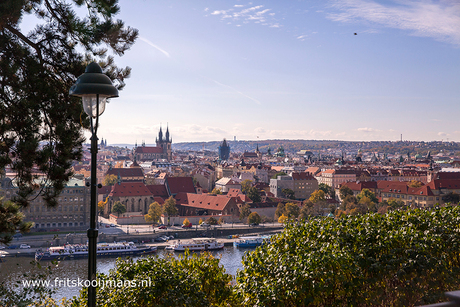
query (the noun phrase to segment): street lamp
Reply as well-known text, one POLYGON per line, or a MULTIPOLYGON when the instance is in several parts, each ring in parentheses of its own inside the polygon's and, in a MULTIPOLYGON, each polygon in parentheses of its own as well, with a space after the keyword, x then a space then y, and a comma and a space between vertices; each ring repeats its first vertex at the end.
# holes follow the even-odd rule
POLYGON ((102 73, 101 67, 97 63, 93 62, 86 66, 85 73, 78 77, 76 83, 70 88, 69 93, 72 96, 82 97, 83 111, 90 116, 91 130, 91 191, 90 214, 90 227, 87 231, 89 244, 88 249, 88 279, 90 282, 88 289, 88 307, 96 307, 96 286, 93 282, 96 278, 96 257, 98 230, 97 227, 97 210, 96 187, 97 181, 96 174, 97 152, 97 132, 99 116, 104 112, 107 98, 118 97, 118 90, 113 86, 109 77, 102 73), (95 119, 95 123, 93 126, 93 119, 95 119))

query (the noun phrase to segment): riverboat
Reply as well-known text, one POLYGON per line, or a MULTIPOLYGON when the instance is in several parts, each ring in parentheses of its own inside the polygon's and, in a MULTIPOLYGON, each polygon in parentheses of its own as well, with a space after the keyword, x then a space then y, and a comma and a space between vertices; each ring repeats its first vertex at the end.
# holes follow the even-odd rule
MULTIPOLYGON (((114 243, 98 243, 96 253, 98 257, 123 256, 129 256, 147 254, 155 252, 157 247, 153 246, 151 247, 142 245, 137 247, 133 242, 116 242, 114 243)), ((55 247, 51 247, 44 251, 38 249, 35 254, 35 259, 38 261, 42 260, 63 259, 83 258, 88 257, 88 244, 67 244, 67 245, 55 247)))
POLYGON ((233 242, 233 245, 236 247, 243 248, 247 248, 256 247, 261 245, 264 244, 265 240, 263 237, 257 236, 248 236, 244 237, 241 237, 237 240, 233 242))
POLYGON ((176 243, 171 245, 167 247, 167 250, 172 250, 178 252, 183 252, 187 250, 192 251, 206 251, 223 249, 224 243, 218 241, 214 238, 193 238, 192 240, 184 242, 177 241, 176 243))

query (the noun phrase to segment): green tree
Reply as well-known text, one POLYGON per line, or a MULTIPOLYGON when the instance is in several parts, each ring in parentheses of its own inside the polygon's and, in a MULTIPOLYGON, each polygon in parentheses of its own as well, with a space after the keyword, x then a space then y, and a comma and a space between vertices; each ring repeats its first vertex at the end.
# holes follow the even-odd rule
POLYGON ((286 197, 290 199, 295 199, 295 193, 292 189, 286 188, 284 189, 281 190, 281 191, 285 196, 286 197))
POLYGON ((255 224, 257 225, 261 223, 262 219, 260 215, 256 212, 252 212, 248 217, 248 224, 255 224))
POLYGON ((148 212, 144 217, 145 221, 148 222, 153 222, 155 223, 159 221, 161 216, 163 212, 163 210, 161 206, 158 202, 152 202, 154 203, 150 204, 148 212))
POLYGON ((244 204, 244 205, 240 207, 240 215, 239 219, 242 221, 246 219, 251 213, 250 206, 248 204, 244 204))
POLYGON ((117 176, 113 174, 110 174, 105 176, 102 184, 105 186, 112 186, 116 184, 118 180, 118 178, 117 176))
POLYGON ((348 195, 352 196, 354 195, 353 191, 347 186, 343 185, 339 188, 339 195, 341 200, 345 199, 348 195))
POLYGON ((220 189, 216 188, 214 188, 211 193, 212 194, 221 195, 222 193, 220 189))
MULTIPOLYGON (((150 306, 164 307, 179 306, 242 306, 234 292, 231 284, 232 276, 226 273, 224 268, 219 262, 219 258, 215 258, 209 253, 198 254, 194 253, 190 256, 188 253, 177 258, 172 257, 165 259, 157 257, 148 257, 137 259, 117 260, 116 267, 107 274, 98 274, 97 279, 106 286, 97 289, 97 300, 98 306, 129 306, 133 307, 150 306), (138 281, 135 287, 131 286, 120 287, 111 285, 115 281, 138 281), (141 281, 148 281, 143 285, 141 281)), ((87 292, 85 287, 73 301, 71 306, 87 306, 87 292)))
POLYGON ((273 237, 270 244, 258 248, 257 252, 244 254, 243 269, 237 273, 237 290, 247 306, 414 306, 434 303, 444 300, 443 292, 457 290, 460 267, 460 260, 456 244, 460 239, 459 225, 460 207, 455 206, 432 210, 421 210, 393 211, 384 215, 375 214, 349 215, 336 219, 311 219, 302 223, 288 224, 282 233, 273 237))
POLYGON ((258 189, 254 187, 250 187, 247 193, 247 195, 254 203, 261 202, 261 197, 258 189))
POLYGON ((319 190, 321 190, 327 195, 331 198, 335 198, 335 193, 334 189, 330 186, 326 184, 322 183, 320 183, 318 187, 319 190))
POLYGON ((419 181, 415 180, 412 180, 408 185, 409 187, 416 188, 423 186, 423 183, 419 181))
POLYGON ((278 176, 284 176, 288 175, 284 172, 279 172, 275 174, 271 177, 273 179, 277 179, 278 176))
POLYGON ((248 179, 241 181, 241 191, 245 194, 246 194, 250 191, 249 190, 252 186, 252 181, 248 179))
POLYGON ((217 225, 218 223, 217 219, 212 216, 210 217, 206 220, 206 222, 207 224, 212 225, 217 225))
POLYGON ((378 199, 375 194, 375 193, 366 188, 364 188, 357 196, 358 201, 362 200, 361 199, 361 198, 366 197, 370 199, 370 201, 376 204, 378 203, 378 199))
POLYGON ((324 202, 326 200, 324 191, 320 190, 315 190, 311 195, 309 199, 311 202, 316 203, 324 202))
POLYGON ((283 203, 278 203, 277 208, 275 212, 275 217, 278 218, 285 213, 285 204, 283 203))
POLYGON ((170 225, 170 217, 178 214, 178 210, 176 206, 176 202, 174 198, 171 195, 165 202, 163 205, 163 213, 167 215, 168 217, 168 225, 170 225))
POLYGON ((17 230, 19 230, 23 233, 28 232, 33 225, 33 222, 24 222, 24 214, 20 210, 20 206, 11 201, 4 201, 2 197, 0 197, 0 243, 9 244, 17 230))
POLYGON ((116 0, 60 1, 56 0, 38 1, 17 1, 9 0, 0 2, 0 115, 0 170, 9 165, 16 174, 19 191, 14 200, 21 207, 26 207, 31 199, 38 191, 47 205, 57 206, 57 198, 61 193, 72 174, 72 163, 82 157, 83 129, 90 127, 88 117, 82 110, 81 98, 69 97, 69 90, 91 61, 97 61, 118 89, 123 89, 124 81, 130 74, 130 68, 122 69, 116 67, 113 56, 107 56, 107 48, 120 56, 132 46, 138 34, 136 30, 125 26, 121 20, 114 20, 114 16, 120 11, 116 0), (23 32, 20 24, 26 15, 33 15, 37 25, 27 33, 23 32), (45 174, 46 184, 37 187, 38 172, 45 174))
POLYGON ((305 201, 304 201, 302 208, 300 210, 299 215, 299 219, 303 219, 305 220, 311 217, 318 216, 322 214, 322 212, 320 204, 316 204, 312 202, 309 200, 305 201))
POLYGON ((122 203, 120 201, 116 201, 112 207, 112 213, 116 213, 117 215, 118 216, 126 212, 126 206, 122 203))
POLYGON ((445 202, 454 204, 458 204, 460 200, 460 195, 454 192, 450 192, 443 196, 444 203, 445 202))
POLYGON ((283 214, 287 215, 288 219, 294 219, 298 217, 300 212, 300 209, 298 205, 294 203, 286 203, 285 208, 285 213, 283 214))

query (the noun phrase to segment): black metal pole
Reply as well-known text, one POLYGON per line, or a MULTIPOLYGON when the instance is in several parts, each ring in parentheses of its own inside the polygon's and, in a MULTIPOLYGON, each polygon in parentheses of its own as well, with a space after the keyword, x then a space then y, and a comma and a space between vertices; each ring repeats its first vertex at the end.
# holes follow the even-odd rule
MULTIPOLYGON (((88 288, 88 307, 96 307, 96 269, 96 260, 97 242, 98 232, 96 220, 97 214, 97 207, 96 203, 97 197, 96 193, 97 179, 97 170, 96 166, 97 162, 97 135, 98 115, 96 118, 96 125, 91 129, 92 133, 91 138, 91 192, 90 215, 90 227, 87 231, 87 235, 89 240, 88 267, 88 280, 90 281, 90 285, 88 288)), ((98 110, 99 95, 97 95, 97 108, 98 110)), ((91 125, 93 120, 91 118, 91 125)))

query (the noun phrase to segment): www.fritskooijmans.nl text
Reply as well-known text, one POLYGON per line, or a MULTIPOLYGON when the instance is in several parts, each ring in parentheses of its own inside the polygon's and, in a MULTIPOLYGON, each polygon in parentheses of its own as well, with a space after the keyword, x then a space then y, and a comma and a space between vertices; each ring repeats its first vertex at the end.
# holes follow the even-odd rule
POLYGON ((67 287, 72 288, 79 287, 77 288, 87 287, 91 286, 101 288, 114 288, 137 287, 150 287, 152 283, 150 279, 136 280, 113 280, 115 279, 101 280, 97 279, 93 280, 88 280, 77 278, 78 279, 60 278, 56 278, 53 280, 22 280, 22 284, 24 288, 37 287, 56 288, 67 287))

